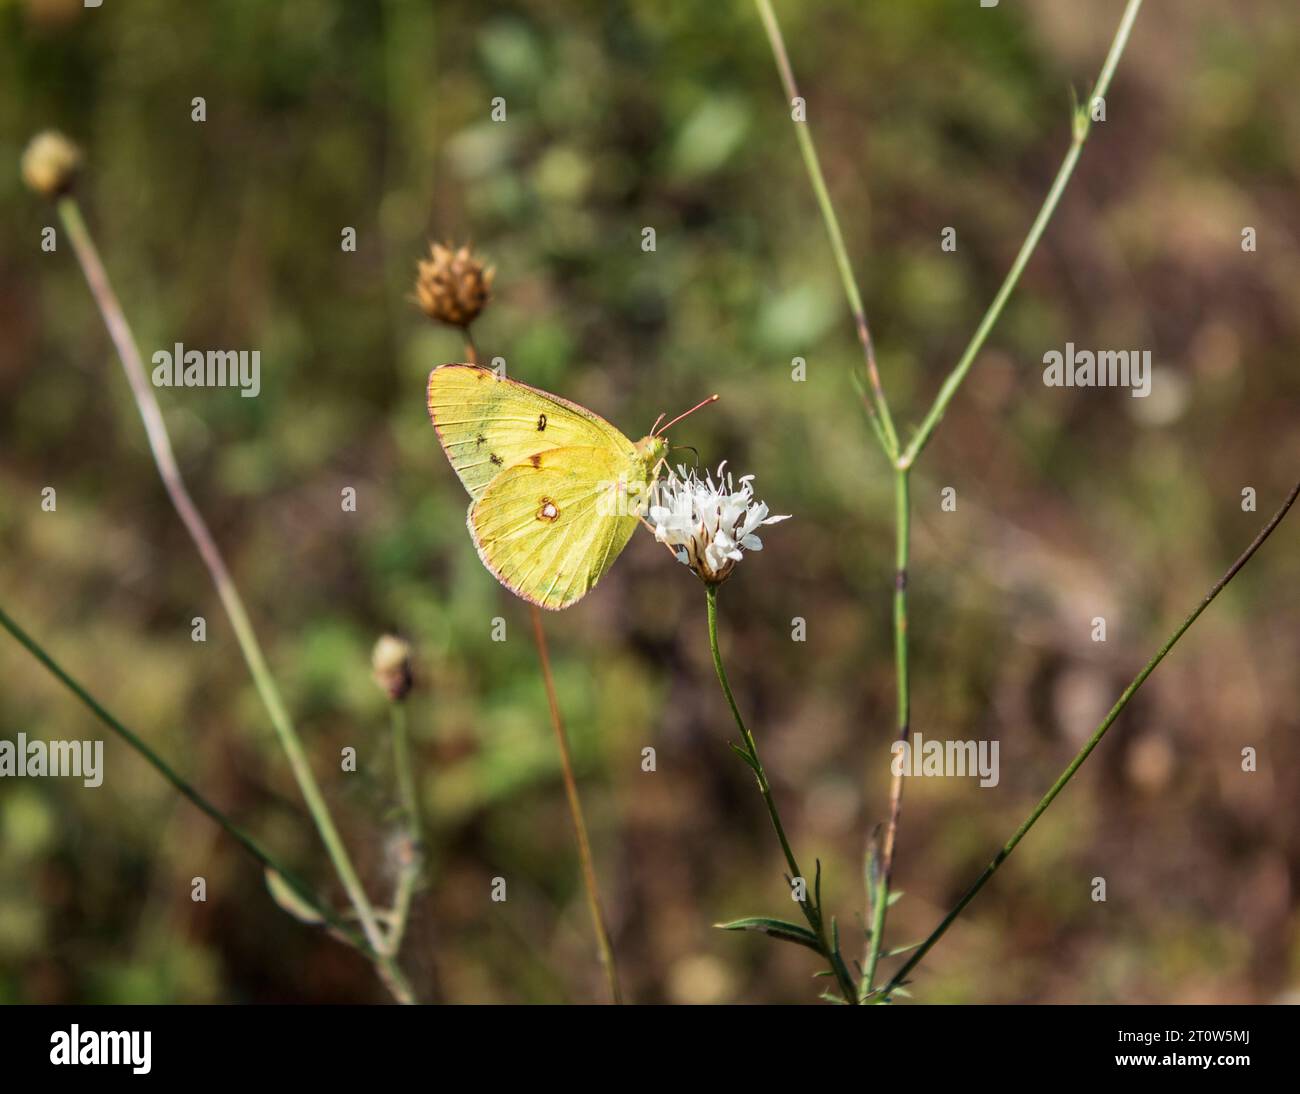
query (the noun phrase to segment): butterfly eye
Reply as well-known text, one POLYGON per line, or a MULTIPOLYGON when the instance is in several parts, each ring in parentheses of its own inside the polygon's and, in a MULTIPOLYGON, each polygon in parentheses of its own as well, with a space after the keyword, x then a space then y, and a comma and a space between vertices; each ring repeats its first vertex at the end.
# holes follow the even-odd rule
POLYGON ((543 496, 537 516, 537 519, 548 523, 554 522, 559 517, 559 511, 553 500, 543 496))

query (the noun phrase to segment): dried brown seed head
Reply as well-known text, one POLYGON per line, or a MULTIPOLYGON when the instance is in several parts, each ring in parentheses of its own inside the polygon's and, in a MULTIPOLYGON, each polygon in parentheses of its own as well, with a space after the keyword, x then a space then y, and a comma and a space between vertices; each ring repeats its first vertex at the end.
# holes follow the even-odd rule
POLYGON ((429 318, 457 327, 467 328, 478 316, 491 299, 491 289, 495 274, 494 267, 484 267, 467 245, 454 250, 449 246, 433 243, 430 249, 430 259, 419 262, 415 291, 416 302, 429 318))

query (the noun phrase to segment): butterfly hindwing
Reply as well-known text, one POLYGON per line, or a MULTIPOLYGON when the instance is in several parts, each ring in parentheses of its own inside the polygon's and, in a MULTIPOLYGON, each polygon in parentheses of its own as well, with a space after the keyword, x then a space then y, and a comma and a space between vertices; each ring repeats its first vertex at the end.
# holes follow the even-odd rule
POLYGON ((470 507, 467 524, 482 561, 499 580, 519 596, 552 611, 565 608, 589 592, 626 545, 637 524, 637 516, 619 503, 618 490, 636 472, 632 463, 611 446, 568 446, 537 453, 501 472, 470 507))
POLYGON ((494 371, 473 365, 449 364, 433 369, 428 381, 427 400, 430 416, 449 461, 473 499, 481 496, 489 483, 505 470, 535 454, 572 446, 606 448, 631 461, 636 455, 634 445, 614 426, 585 408, 535 388, 497 375, 494 371))

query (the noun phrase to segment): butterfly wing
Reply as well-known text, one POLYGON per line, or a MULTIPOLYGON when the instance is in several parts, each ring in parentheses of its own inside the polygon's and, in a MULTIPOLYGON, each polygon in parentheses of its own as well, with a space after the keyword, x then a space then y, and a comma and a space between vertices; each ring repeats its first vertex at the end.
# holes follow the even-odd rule
POLYGON ((485 566, 515 594, 546 609, 557 610, 570 606, 588 592, 613 563, 639 523, 635 510, 626 503, 628 476, 646 478, 639 465, 609 445, 563 447, 537 453, 499 473, 470 507, 468 518, 470 534, 485 566))
POLYGON ((449 364, 433 369, 428 381, 427 400, 430 417, 446 455, 472 498, 480 498, 489 483, 503 471, 535 454, 572 446, 606 448, 628 461, 636 457, 635 447, 618 429, 586 408, 475 365, 449 364))

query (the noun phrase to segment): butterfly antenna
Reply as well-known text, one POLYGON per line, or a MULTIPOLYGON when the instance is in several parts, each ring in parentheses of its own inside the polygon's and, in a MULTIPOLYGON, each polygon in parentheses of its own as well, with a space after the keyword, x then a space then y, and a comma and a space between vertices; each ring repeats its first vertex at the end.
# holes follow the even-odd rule
POLYGON ((677 423, 696 411, 718 400, 721 397, 715 393, 702 401, 698 404, 690 409, 674 418, 665 425, 659 427, 657 422, 656 427, 652 432, 652 436, 660 435, 677 423))
POLYGON ((650 432, 651 436, 655 435, 657 429, 660 423, 666 417, 666 413, 661 413, 654 423, 650 432))

